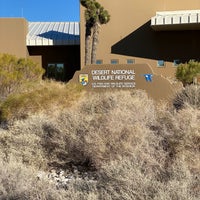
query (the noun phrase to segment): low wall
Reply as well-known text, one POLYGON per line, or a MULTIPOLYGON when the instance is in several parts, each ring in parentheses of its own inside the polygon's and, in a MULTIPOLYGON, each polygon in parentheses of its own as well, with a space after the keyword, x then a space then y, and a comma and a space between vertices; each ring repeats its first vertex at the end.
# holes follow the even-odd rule
POLYGON ((76 71, 73 78, 70 82, 81 84, 86 90, 93 91, 100 91, 124 89, 134 90, 135 89, 141 89, 146 91, 150 97, 156 100, 169 100, 177 90, 179 86, 178 84, 172 84, 165 78, 159 75, 154 74, 150 66, 146 64, 134 64, 132 65, 128 64, 123 65, 119 64, 120 65, 94 65, 88 66, 79 71, 76 71))

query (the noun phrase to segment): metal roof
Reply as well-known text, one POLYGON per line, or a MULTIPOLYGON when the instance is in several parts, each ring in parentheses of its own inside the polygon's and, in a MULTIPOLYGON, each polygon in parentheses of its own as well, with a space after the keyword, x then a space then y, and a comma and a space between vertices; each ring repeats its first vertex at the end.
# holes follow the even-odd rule
POLYGON ((176 11, 166 11, 156 12, 156 16, 152 17, 151 20, 151 25, 154 30, 195 30, 199 30, 200 28, 200 10, 180 10, 176 11))
POLYGON ((80 30, 79 22, 29 22, 28 33, 26 38, 26 42, 27 46, 35 46, 64 45, 80 45, 80 33, 79 28, 80 30))

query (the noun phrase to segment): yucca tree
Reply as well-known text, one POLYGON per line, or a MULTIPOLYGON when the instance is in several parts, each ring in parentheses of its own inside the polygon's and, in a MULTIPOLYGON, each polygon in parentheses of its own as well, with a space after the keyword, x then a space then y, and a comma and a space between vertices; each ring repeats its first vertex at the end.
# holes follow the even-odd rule
POLYGON ((109 22, 110 18, 110 16, 107 10, 106 10, 95 0, 80 0, 81 5, 85 7, 85 19, 86 23, 85 25, 86 29, 85 34, 85 64, 94 64, 96 61, 96 56, 97 46, 98 42, 99 30, 102 24, 105 24, 109 22), (92 40, 92 44, 91 43, 91 38, 92 40), (92 46, 92 48, 91 49, 91 44, 92 46))
POLYGON ((81 5, 85 7, 85 65, 90 64, 91 56, 91 40, 92 32, 92 28, 94 24, 94 18, 93 20, 94 12, 95 8, 92 0, 80 0, 81 5))

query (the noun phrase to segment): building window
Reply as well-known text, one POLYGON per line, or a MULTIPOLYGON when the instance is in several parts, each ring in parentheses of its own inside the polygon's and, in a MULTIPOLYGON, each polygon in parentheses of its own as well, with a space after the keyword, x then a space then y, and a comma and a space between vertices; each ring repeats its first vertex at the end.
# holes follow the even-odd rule
POLYGON ((127 59, 127 64, 134 64, 135 62, 135 60, 133 59, 127 59))
POLYGON ((157 62, 157 66, 160 67, 164 67, 165 65, 165 64, 164 60, 158 60, 157 62))
POLYGON ((96 60, 96 64, 103 64, 103 60, 96 60))
POLYGON ((178 66, 181 62, 181 60, 179 59, 175 59, 173 63, 174 66, 178 66))
POLYGON ((119 64, 119 60, 115 59, 112 59, 111 62, 111 64, 119 64))
POLYGON ((64 63, 49 63, 47 66, 46 74, 48 78, 62 81, 64 80, 64 63))

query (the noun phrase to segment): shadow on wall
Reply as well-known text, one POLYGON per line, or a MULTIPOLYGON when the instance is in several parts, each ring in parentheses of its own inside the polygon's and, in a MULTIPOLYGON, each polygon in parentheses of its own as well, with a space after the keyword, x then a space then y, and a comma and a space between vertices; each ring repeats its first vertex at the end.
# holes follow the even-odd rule
POLYGON ((53 44, 56 45, 64 44, 69 45, 76 44, 80 44, 80 37, 79 35, 75 35, 61 32, 55 31, 50 31, 37 35, 43 38, 49 39, 53 40, 53 44))
POLYGON ((171 31, 155 31, 151 28, 150 21, 149 21, 143 25, 136 30, 115 44, 111 48, 111 52, 115 54, 145 58, 159 60, 163 60, 172 62, 176 59, 180 59, 182 63, 183 62, 187 62, 191 59, 200 60, 200 49, 199 51, 200 43, 200 30, 171 31))

